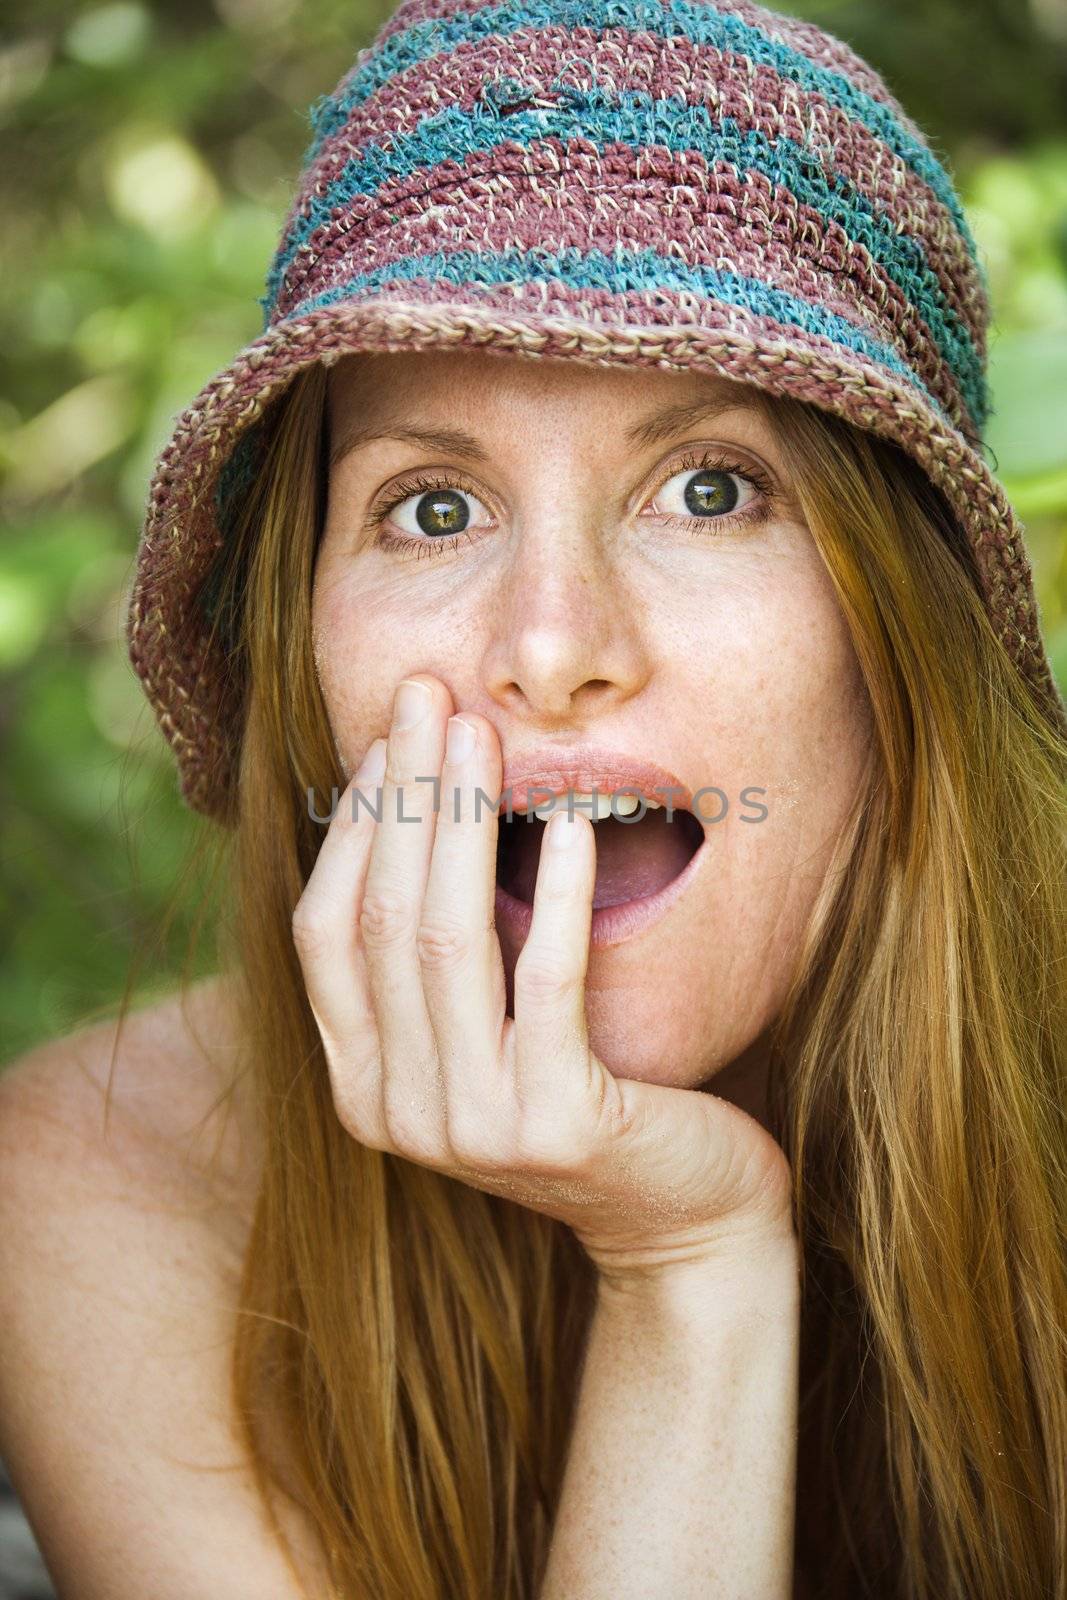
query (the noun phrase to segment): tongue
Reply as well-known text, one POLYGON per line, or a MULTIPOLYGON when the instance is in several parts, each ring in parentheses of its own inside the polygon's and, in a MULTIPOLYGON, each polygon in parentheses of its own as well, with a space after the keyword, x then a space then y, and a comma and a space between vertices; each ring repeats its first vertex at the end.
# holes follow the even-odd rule
MULTIPOLYGON (((593 825, 596 848, 596 873, 593 908, 609 906, 652 895, 662 889, 682 871, 693 854, 693 844, 677 821, 668 821, 665 810, 649 810, 641 820, 622 822, 611 816, 593 825)), ((541 842, 546 824, 520 815, 509 824, 514 836, 509 872, 503 886, 518 898, 532 904, 541 842)))
POLYGON ((655 894, 678 876, 692 857, 693 845, 684 828, 667 820, 664 810, 646 812, 644 819, 624 823, 610 817, 595 825, 597 864, 593 908, 616 904, 655 894))

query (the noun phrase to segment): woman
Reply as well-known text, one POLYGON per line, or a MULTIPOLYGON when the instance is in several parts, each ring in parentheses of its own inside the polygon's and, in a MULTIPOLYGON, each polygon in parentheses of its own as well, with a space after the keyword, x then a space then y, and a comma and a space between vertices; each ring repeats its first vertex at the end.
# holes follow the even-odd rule
MULTIPOLYGON (((223 1361, 248 1468, 292 1572, 284 1589, 238 1489, 215 1477, 172 1523, 152 1591, 409 1597, 892 1596, 1028 1600, 1063 1592, 1067 1562, 1064 843, 1067 717, 1046 661, 1020 528, 981 455, 988 303, 972 240, 949 178, 880 79, 839 40, 743 1, 525 9, 406 0, 315 115, 315 137, 267 284, 266 329, 180 418, 154 479, 130 614, 130 655, 178 760, 184 799, 213 819, 232 896, 217 984, 200 987, 178 1034, 174 1007, 129 1017, 122 1150, 152 1151, 127 1214, 147 1216, 156 1172, 174 1182, 177 1113, 144 1111, 161 1083, 218 1133, 207 1225, 164 1243, 178 1285, 209 1256, 216 1342, 181 1394, 221 1419, 194 1435, 203 1457, 224 1447, 223 1361)), ((64 1076, 54 1055, 17 1073, 6 1097, 12 1217, 45 1198, 16 1151, 64 1076)), ((25 1397, 6 1446, 25 1497, 64 1561, 78 1542, 46 1510, 25 1397)), ((136 1519, 112 1512, 100 1586, 119 1595, 136 1519)), ((26 1335, 9 1337, 7 1391, 36 1398, 26 1335)), ((16 1313, 42 1288, 24 1261, 6 1294, 16 1313)), ((175 1455, 195 1455, 175 1404, 175 1455)))

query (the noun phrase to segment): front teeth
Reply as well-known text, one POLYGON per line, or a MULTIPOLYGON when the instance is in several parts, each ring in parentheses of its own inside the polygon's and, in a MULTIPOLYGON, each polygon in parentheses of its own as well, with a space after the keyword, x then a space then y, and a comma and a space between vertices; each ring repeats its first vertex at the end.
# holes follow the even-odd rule
MULTIPOLYGON (((612 815, 612 796, 598 793, 595 797, 591 794, 574 791, 572 796, 575 812, 580 810, 594 821, 601 821, 612 815)), ((532 814, 542 820, 547 820, 558 810, 567 810, 568 795, 559 795, 542 805, 532 808, 532 814)), ((613 813, 617 816, 633 815, 642 803, 638 796, 620 794, 615 797, 613 813)), ((661 803, 648 799, 643 802, 647 808, 660 808, 661 803)))

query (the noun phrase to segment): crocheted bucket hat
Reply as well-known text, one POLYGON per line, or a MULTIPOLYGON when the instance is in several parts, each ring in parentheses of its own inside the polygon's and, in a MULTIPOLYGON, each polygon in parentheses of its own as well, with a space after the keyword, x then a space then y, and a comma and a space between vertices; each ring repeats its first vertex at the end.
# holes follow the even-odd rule
POLYGON ((844 43, 814 26, 743 0, 403 0, 337 87, 310 108, 313 136, 262 297, 265 330, 208 383, 177 422, 152 476, 127 625, 129 655, 178 762, 181 796, 193 809, 232 823, 242 712, 220 642, 210 639, 210 573, 233 510, 261 458, 263 411, 304 367, 352 352, 481 347, 528 357, 705 371, 807 401, 901 445, 943 492, 973 545, 985 603, 998 635, 1052 726, 1067 733, 1067 715, 1044 649, 1022 529, 980 450, 989 408, 986 380, 987 284, 952 178, 878 75, 844 43))

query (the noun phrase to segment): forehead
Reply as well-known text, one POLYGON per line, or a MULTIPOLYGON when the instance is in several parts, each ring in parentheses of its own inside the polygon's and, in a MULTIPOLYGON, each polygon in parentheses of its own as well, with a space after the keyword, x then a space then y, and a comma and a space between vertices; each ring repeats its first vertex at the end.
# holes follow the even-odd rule
POLYGON ((617 403, 638 405, 655 398, 716 397, 741 406, 754 403, 759 392, 753 385, 729 379, 713 372, 690 369, 673 371, 628 365, 603 365, 578 359, 533 357, 487 350, 430 350, 402 352, 358 352, 344 356, 329 369, 328 388, 331 406, 355 400, 362 406, 383 406, 399 395, 408 400, 448 392, 452 401, 476 393, 482 402, 490 393, 505 401, 524 398, 543 399, 573 393, 588 397, 597 392, 617 403))
POLYGON ((335 461, 354 445, 392 425, 443 424, 483 437, 508 432, 547 415, 575 437, 590 429, 603 438, 606 418, 611 431, 630 449, 646 448, 700 423, 728 412, 756 423, 764 417, 762 390, 711 372, 601 366, 563 358, 537 359, 485 351, 422 351, 391 353, 361 353, 344 357, 330 369, 328 380, 331 460, 335 461))

